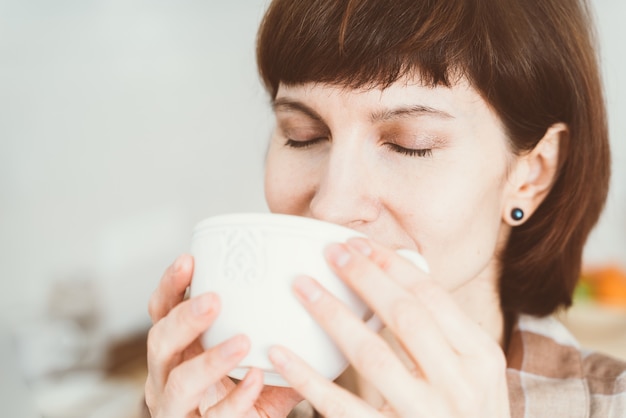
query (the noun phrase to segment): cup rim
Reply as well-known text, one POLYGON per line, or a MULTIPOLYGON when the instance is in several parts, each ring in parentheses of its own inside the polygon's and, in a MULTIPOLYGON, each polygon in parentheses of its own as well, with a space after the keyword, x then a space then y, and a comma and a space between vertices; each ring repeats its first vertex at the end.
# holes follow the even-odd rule
POLYGON ((208 229, 233 226, 246 226, 255 225, 262 226, 296 228, 319 233, 333 231, 354 235, 356 237, 364 237, 364 234, 353 229, 340 225, 316 219, 301 216, 275 213, 253 212, 242 212, 217 215, 206 218, 196 224, 193 230, 193 234, 197 235, 208 229))

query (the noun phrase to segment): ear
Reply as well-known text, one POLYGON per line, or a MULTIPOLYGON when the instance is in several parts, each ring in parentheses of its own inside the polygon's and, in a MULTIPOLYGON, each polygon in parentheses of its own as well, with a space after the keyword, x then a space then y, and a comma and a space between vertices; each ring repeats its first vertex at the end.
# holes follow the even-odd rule
POLYGON ((532 150, 517 157, 516 161, 510 173, 508 185, 509 189, 503 209, 503 220, 513 227, 522 223, 532 215, 550 191, 555 178, 559 164, 559 144, 570 134, 567 125, 563 123, 556 123, 548 128, 543 137, 532 150))

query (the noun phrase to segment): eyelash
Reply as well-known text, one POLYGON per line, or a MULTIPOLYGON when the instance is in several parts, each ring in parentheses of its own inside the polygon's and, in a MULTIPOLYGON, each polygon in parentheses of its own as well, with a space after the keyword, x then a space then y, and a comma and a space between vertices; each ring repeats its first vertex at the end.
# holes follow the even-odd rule
POLYGON ((395 152, 411 157, 432 157, 432 149, 414 149, 406 148, 394 143, 386 143, 384 144, 395 152))
POLYGON ((320 138, 315 138, 310 140, 304 141, 299 141, 291 139, 287 139, 285 143, 286 146, 297 149, 303 149, 311 147, 327 139, 324 137, 318 137, 320 138))
MULTIPOLYGON (((406 148, 394 143, 385 143, 385 145, 393 151, 410 157, 421 157, 423 158, 432 156, 432 149, 414 149, 406 148)), ((321 142, 326 140, 328 138, 320 137, 305 141, 299 141, 291 139, 287 139, 285 145, 292 148, 299 149, 305 149, 313 146, 321 142)))

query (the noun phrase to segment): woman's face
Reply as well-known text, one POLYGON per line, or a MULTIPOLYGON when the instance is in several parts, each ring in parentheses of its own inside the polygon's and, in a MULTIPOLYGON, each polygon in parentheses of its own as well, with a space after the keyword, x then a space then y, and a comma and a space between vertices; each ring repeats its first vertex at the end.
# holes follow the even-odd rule
POLYGON ((393 249, 408 248, 421 252, 430 265, 431 275, 453 291, 470 282, 495 283, 498 270, 496 254, 508 236, 509 228, 502 220, 511 186, 507 181, 507 172, 514 160, 499 119, 477 92, 464 81, 451 87, 425 87, 404 78, 386 89, 356 90, 316 83, 293 86, 280 85, 274 104, 277 125, 269 147, 266 165, 265 188, 266 199, 272 212, 310 217, 350 227, 393 249))

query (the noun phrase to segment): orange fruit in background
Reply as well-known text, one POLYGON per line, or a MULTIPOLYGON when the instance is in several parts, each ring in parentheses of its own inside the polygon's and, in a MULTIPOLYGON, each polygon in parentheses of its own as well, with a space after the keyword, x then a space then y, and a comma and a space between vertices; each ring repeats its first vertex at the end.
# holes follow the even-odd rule
POLYGON ((592 298, 596 301, 603 304, 626 306, 626 272, 615 265, 586 271, 582 277, 581 282, 587 284, 591 289, 592 298))

